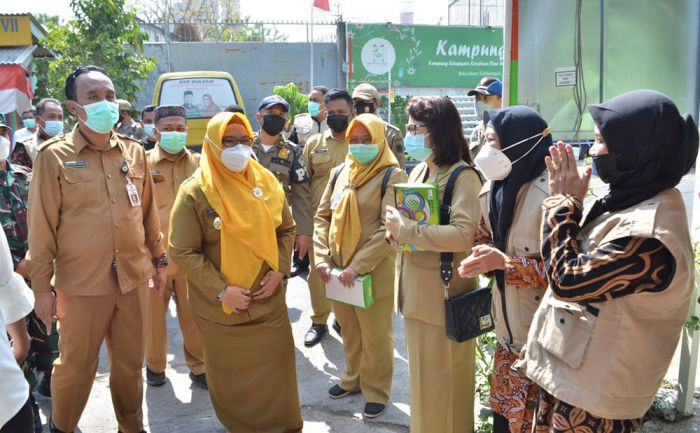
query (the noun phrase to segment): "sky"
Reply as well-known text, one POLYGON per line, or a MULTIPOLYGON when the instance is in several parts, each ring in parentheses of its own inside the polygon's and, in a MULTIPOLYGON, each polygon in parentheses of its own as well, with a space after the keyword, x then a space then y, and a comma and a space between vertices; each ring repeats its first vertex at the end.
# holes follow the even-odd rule
MULTIPOLYGON (((414 24, 447 24, 447 6, 448 0, 429 1, 423 0, 330 0, 332 12, 326 12, 319 9, 314 9, 314 21, 334 20, 336 12, 339 10, 346 21, 363 22, 391 22, 398 23, 401 9, 414 8, 414 24)), ((311 0, 240 0, 242 16, 250 16, 252 20, 295 21, 308 21, 311 17, 311 0)), ((15 2, 5 1, 0 8, 0 13, 20 13, 24 12, 37 13, 45 13, 58 16, 65 20, 71 17, 70 0, 24 0, 15 2)))

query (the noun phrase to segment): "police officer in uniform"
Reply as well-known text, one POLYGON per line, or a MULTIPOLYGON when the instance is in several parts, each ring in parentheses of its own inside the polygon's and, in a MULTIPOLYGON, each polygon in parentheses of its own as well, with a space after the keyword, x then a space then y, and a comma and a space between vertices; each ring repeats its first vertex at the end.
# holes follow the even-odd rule
MULTIPOLYGON (((483 77, 480 81, 476 88, 469 91, 467 95, 475 97, 476 112, 480 119, 483 119, 485 110, 490 109, 498 109, 502 107, 501 94, 502 96, 502 85, 501 81, 493 77, 483 77)), ((472 159, 475 158, 485 142, 485 126, 481 120, 474 128, 469 139, 469 146, 472 159)))
POLYGON ((35 312, 50 333, 53 320, 57 320, 60 331, 60 355, 54 366, 51 385, 52 393, 51 433, 75 431, 88 399, 97 369, 100 347, 106 339, 110 360, 110 388, 119 430, 123 433, 138 433, 143 431, 142 401, 143 393, 142 367, 144 348, 142 335, 149 279, 157 290, 164 288, 167 272, 167 257, 162 244, 156 196, 144 149, 141 143, 111 130, 120 116, 114 86, 104 69, 94 66, 79 66, 66 79, 65 91, 68 110, 79 120, 72 132, 60 135, 44 143, 39 149, 29 195, 29 249, 26 259, 35 297, 35 312), (56 295, 51 291, 53 278, 56 295))
POLYGON ((291 142, 296 143, 303 148, 310 137, 314 135, 328 130, 327 119, 327 112, 324 97, 328 92, 328 88, 324 86, 315 86, 308 96, 308 112, 295 115, 294 123, 290 131, 289 138, 291 142))
POLYGON ((315 212, 311 205, 310 182, 301 148, 283 137, 282 132, 287 121, 288 103, 278 95, 271 95, 262 99, 256 114, 256 119, 261 126, 254 140, 252 147, 259 163, 273 173, 282 185, 291 208, 296 227, 295 256, 300 259, 306 256, 311 244, 311 237, 313 230, 313 216, 315 212))
MULTIPOLYGON (((352 97, 356 115, 367 113, 371 113, 375 114, 376 110, 381 106, 381 101, 377 89, 369 83, 361 83, 353 90, 352 97)), ((396 127, 388 122, 384 122, 386 127, 385 135, 390 148, 394 154, 402 169, 405 169, 405 153, 403 144, 404 140, 401 131, 396 127)))

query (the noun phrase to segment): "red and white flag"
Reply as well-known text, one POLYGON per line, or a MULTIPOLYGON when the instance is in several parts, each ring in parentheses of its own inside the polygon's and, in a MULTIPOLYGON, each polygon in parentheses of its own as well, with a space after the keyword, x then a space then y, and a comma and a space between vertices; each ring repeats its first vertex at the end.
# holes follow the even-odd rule
POLYGON ((327 11, 331 11, 330 10, 329 0, 314 0, 313 6, 320 9, 327 11))

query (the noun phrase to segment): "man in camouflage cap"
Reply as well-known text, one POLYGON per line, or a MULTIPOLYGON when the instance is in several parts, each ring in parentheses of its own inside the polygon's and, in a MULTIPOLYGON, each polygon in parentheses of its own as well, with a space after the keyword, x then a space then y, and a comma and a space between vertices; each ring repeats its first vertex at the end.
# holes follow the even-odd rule
MULTIPOLYGON (((369 83, 361 83, 353 90, 352 97, 355 110, 357 115, 368 113, 376 114, 376 110, 381 107, 381 101, 377 89, 369 83)), ((385 135, 390 148, 394 154, 402 169, 405 169, 405 153, 403 144, 404 140, 402 133, 397 127, 385 121, 385 135)))

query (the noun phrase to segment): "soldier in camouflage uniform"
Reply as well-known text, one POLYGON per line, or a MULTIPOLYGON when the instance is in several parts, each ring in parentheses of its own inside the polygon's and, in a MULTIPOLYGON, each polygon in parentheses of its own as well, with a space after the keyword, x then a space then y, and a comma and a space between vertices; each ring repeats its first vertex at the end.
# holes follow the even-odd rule
MULTIPOLYGON (((12 164, 3 159, 0 163, 0 222, 7 238, 15 271, 27 279, 26 263, 24 258, 28 248, 27 235, 27 215, 28 195, 31 172, 29 168, 23 166, 12 164)), ((58 334, 54 325, 51 335, 47 336, 45 327, 32 311, 27 318, 27 326, 31 341, 30 351, 22 366, 26 379, 33 390, 37 384, 37 372, 44 372, 43 378, 38 388, 39 393, 47 397, 51 396, 50 384, 53 361, 58 357, 58 334)), ((42 431, 37 405, 32 395, 31 400, 35 416, 35 431, 42 431)))
POLYGON ((309 178, 301 147, 285 139, 282 135, 283 128, 287 120, 288 104, 284 99, 276 95, 264 97, 261 101, 256 118, 262 127, 256 136, 252 146, 259 163, 273 173, 281 184, 286 194, 296 225, 296 235, 295 249, 299 258, 303 258, 310 246, 313 229, 313 221, 314 211, 311 207, 311 198, 309 178))

